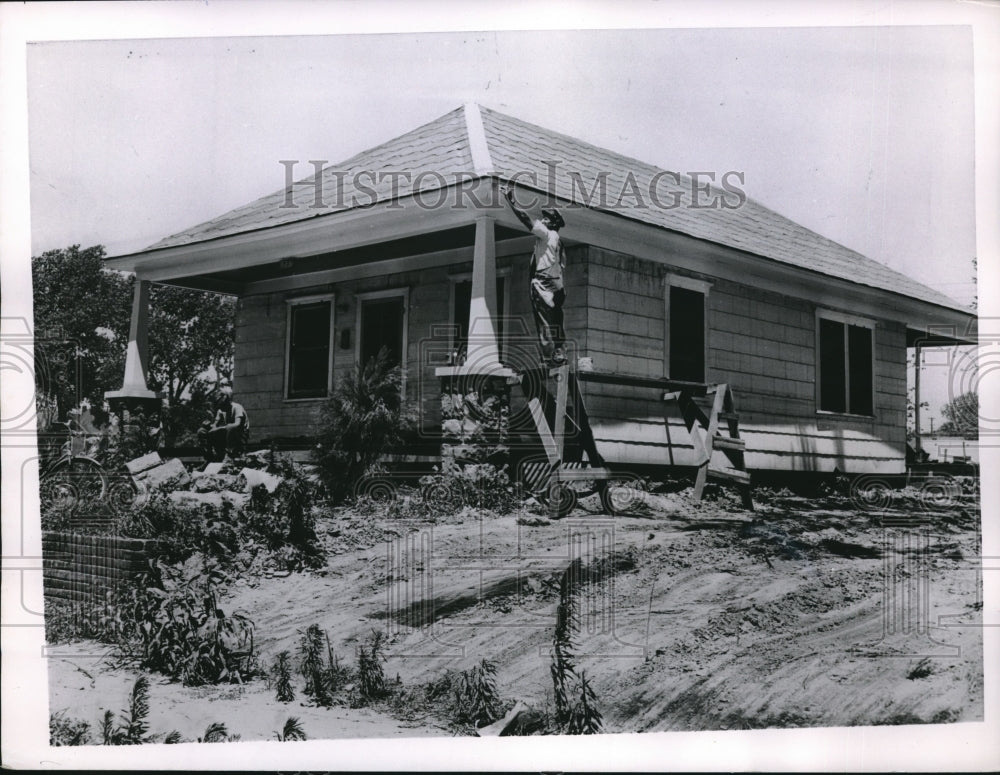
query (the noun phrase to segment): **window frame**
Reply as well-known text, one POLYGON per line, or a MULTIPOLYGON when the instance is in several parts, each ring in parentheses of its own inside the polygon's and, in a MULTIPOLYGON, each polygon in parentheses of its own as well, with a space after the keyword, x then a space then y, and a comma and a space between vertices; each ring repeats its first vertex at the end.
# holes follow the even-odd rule
POLYGON ((876 339, 877 325, 876 320, 827 309, 817 308, 815 318, 815 354, 816 362, 815 385, 816 414, 826 417, 843 417, 870 420, 877 419, 876 386, 878 380, 876 339), (844 403, 846 408, 844 412, 821 409, 822 361, 820 334, 820 326, 822 319, 842 324, 844 340, 844 403), (862 414, 851 411, 850 400, 850 370, 849 325, 869 329, 871 336, 871 376, 870 397, 872 410, 870 414, 862 414))
POLYGON ((670 340, 671 288, 676 287, 701 293, 703 298, 703 383, 709 383, 709 340, 710 336, 709 321, 709 296, 713 283, 708 280, 703 280, 675 274, 667 273, 664 278, 664 347, 663 370, 664 377, 668 379, 672 378, 670 373, 671 353, 670 340))
MULTIPOLYGON (((456 336, 457 336, 458 323, 455 319, 455 297, 456 285, 461 282, 472 282, 472 271, 452 274, 448 275, 449 287, 448 318, 449 332, 449 352, 454 352, 457 346, 456 336)), ((510 315, 511 282, 510 284, 511 270, 510 266, 496 270, 497 280, 503 278, 505 286, 503 309, 497 311, 497 316, 509 321, 510 315)), ((505 343, 507 338, 509 326, 505 326, 502 336, 498 335, 497 347, 502 361, 505 351, 505 343)))
POLYGON ((323 401, 329 398, 333 390, 333 367, 334 357, 336 304, 334 292, 285 298, 286 310, 285 350, 283 378, 283 402, 308 402, 323 401), (290 396, 291 338, 294 307, 321 302, 328 302, 330 309, 330 317, 328 345, 327 384, 325 396, 299 397, 290 396))
POLYGON ((363 303, 367 301, 398 297, 402 298, 403 302, 401 356, 401 373, 402 391, 405 396, 407 375, 408 349, 409 309, 409 297, 410 287, 395 288, 379 291, 355 293, 355 337, 353 359, 355 367, 361 367, 360 354, 363 337, 362 322, 362 311, 363 303))

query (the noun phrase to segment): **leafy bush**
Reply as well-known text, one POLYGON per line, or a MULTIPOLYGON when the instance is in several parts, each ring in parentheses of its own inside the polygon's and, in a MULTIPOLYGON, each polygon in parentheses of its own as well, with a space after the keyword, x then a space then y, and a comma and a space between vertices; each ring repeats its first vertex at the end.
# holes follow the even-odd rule
POLYGON ((336 501, 344 500, 352 491, 354 484, 371 468, 388 448, 401 442, 414 421, 413 409, 403 400, 401 369, 393 365, 387 350, 383 347, 377 355, 342 380, 324 408, 315 454, 329 489, 336 501))
POLYGON ((90 744, 90 724, 84 721, 68 718, 63 710, 50 715, 49 725, 50 733, 50 746, 74 746, 90 744))
POLYGON ((180 680, 186 685, 193 686, 230 681, 240 682, 254 674, 254 626, 252 621, 238 613, 226 614, 218 605, 216 587, 219 575, 216 570, 181 583, 169 590, 152 582, 150 575, 142 578, 139 585, 128 592, 118 606, 117 627, 119 643, 125 652, 138 658, 142 666, 180 680))

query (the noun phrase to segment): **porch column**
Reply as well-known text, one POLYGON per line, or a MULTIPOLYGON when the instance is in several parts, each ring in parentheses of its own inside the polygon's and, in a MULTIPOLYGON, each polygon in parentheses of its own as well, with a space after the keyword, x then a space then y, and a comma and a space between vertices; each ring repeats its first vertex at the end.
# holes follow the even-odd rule
POLYGON ((120 390, 105 392, 105 399, 159 399, 161 394, 148 389, 146 380, 148 365, 148 341, 149 281, 135 280, 123 385, 120 390))
POLYGON ((496 297, 496 269, 494 227, 494 218, 485 215, 477 218, 476 225, 470 308, 468 326, 468 351, 463 371, 474 372, 487 372, 499 368, 499 351, 496 333, 497 302, 496 297))

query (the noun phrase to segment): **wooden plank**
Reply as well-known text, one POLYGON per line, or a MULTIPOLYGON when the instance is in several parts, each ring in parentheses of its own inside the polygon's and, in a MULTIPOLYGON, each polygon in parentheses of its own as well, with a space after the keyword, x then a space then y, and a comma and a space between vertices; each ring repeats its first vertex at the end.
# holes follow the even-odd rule
POLYGON ((709 476, 715 479, 720 479, 744 485, 750 485, 750 475, 745 472, 728 469, 723 469, 707 468, 707 472, 709 476))
POLYGON ((580 371, 576 374, 580 380, 584 382, 619 385, 623 386, 657 388, 663 390, 682 390, 694 395, 707 395, 709 388, 705 383, 694 382, 655 377, 641 377, 605 372, 580 371))
POLYGON ((601 467, 589 468, 560 468, 555 474, 558 481, 564 482, 577 481, 600 480, 611 479, 613 475, 610 469, 601 467))
POLYGON ((554 435, 558 459, 563 460, 565 451, 565 431, 568 393, 569 371, 568 366, 562 366, 557 369, 553 370, 557 381, 556 398, 556 408, 554 420, 554 435))
POLYGON ((539 398, 531 398, 528 403, 529 408, 536 427, 537 431, 550 464, 555 465, 559 463, 559 457, 555 441, 552 436, 539 398))
POLYGON ((743 451, 746 447, 746 442, 738 438, 733 438, 720 435, 716 435, 714 438, 713 447, 720 450, 732 450, 743 451))

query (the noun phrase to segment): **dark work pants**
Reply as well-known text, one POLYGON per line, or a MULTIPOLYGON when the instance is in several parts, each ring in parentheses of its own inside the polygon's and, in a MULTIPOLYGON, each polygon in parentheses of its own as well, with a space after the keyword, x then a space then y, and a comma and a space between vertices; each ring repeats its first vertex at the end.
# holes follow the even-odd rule
POLYGON ((551 293, 552 305, 548 304, 543 294, 539 292, 534 283, 531 284, 530 294, 534 317, 543 359, 547 360, 552 358, 555 353, 563 350, 565 340, 563 307, 566 297, 564 289, 560 288, 551 293))

